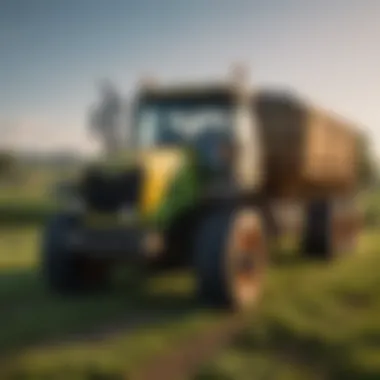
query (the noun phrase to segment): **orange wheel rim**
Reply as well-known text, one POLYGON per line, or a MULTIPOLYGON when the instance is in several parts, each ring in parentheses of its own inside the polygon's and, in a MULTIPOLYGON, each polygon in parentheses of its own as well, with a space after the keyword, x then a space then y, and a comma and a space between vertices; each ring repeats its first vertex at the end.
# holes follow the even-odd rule
POLYGON ((252 212, 252 215, 245 215, 245 222, 240 224, 238 219, 233 229, 229 250, 230 261, 229 265, 231 291, 235 300, 242 305, 247 305, 255 302, 260 292, 262 280, 264 257, 264 246, 262 226, 257 214, 252 212))

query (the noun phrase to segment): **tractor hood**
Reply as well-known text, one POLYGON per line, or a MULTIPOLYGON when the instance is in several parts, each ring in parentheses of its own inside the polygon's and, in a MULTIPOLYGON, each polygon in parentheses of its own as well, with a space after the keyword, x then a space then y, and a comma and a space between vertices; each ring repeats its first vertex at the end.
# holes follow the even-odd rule
POLYGON ((132 154, 124 153, 107 160, 95 163, 87 174, 84 196, 88 201, 92 196, 93 209, 99 209, 98 205, 107 202, 109 206, 108 210, 116 211, 121 208, 134 208, 143 219, 154 220, 162 224, 173 216, 176 211, 191 201, 197 192, 199 178, 191 152, 183 149, 156 149, 136 152, 132 154), (96 172, 95 178, 88 174, 96 172))

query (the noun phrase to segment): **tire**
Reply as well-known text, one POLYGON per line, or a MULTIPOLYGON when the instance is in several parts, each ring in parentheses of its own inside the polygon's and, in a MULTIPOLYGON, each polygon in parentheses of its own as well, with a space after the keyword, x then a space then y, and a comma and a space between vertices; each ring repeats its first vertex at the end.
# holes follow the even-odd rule
POLYGON ((42 271, 43 279, 51 292, 63 294, 67 294, 98 289, 103 288, 106 282, 106 268, 99 262, 85 259, 69 249, 66 244, 67 238, 70 232, 76 228, 78 224, 76 218, 70 215, 55 215, 48 223, 44 232, 42 246, 42 271), (96 267, 96 271, 92 270, 96 267), (100 272, 98 268, 101 268, 100 272))
POLYGON ((204 220, 200 227, 195 240, 195 268, 197 276, 197 291, 199 299, 207 306, 219 307, 237 310, 249 309, 257 303, 262 290, 267 259, 266 250, 265 232, 261 216, 258 212, 250 208, 235 210, 225 210, 215 211, 204 220), (252 221, 253 225, 247 225, 244 242, 245 246, 244 251, 237 245, 244 240, 236 238, 243 225, 243 218, 252 221))
POLYGON ((301 250, 305 256, 314 258, 331 260, 345 255, 354 251, 356 246, 359 229, 358 218, 358 214, 351 205, 345 205, 339 208, 332 202, 324 201, 313 202, 308 206, 302 239, 302 246, 301 250))
POLYGON ((304 229, 302 233, 302 245, 301 250, 304 256, 312 258, 327 258, 331 255, 330 244, 331 235, 330 230, 331 208, 328 202, 322 201, 316 201, 309 204, 306 209, 306 217, 304 223, 304 229))

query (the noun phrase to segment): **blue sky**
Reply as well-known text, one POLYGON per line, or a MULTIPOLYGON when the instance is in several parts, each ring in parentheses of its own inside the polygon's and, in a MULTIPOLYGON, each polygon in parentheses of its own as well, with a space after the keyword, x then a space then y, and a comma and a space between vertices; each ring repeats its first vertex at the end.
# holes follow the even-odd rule
POLYGON ((0 0, 0 130, 3 139, 9 139, 21 146, 30 146, 41 149, 71 146, 89 148, 91 144, 86 137, 86 116, 89 106, 96 98, 96 81, 105 77, 112 79, 124 94, 129 94, 142 72, 153 72, 163 80, 174 80, 180 78, 199 78, 225 75, 231 62, 245 60, 251 68, 253 85, 278 85, 294 88, 318 104, 330 108, 361 124, 370 132, 377 150, 380 155, 380 0, 336 0, 332 1, 290 0, 66 0, 0 0))

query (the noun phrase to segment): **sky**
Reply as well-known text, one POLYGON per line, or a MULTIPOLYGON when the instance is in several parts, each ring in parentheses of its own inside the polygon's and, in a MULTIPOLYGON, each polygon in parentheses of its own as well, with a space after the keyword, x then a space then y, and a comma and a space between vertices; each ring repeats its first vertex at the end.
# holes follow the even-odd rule
POLYGON ((199 79, 225 76, 232 62, 243 61, 251 68, 252 86, 291 88, 304 95, 317 104, 335 111, 356 123, 369 133, 376 154, 380 157, 380 0, 370 0, 138 0, 0 0, 0 143, 10 143, 39 150, 71 148, 91 150, 95 143, 89 137, 87 122, 89 108, 97 98, 97 83, 104 78, 110 78, 125 96, 132 94, 138 79, 146 73, 152 73, 164 82, 180 79, 199 79))

